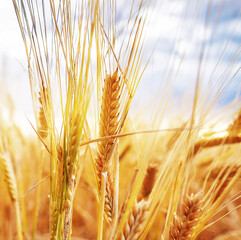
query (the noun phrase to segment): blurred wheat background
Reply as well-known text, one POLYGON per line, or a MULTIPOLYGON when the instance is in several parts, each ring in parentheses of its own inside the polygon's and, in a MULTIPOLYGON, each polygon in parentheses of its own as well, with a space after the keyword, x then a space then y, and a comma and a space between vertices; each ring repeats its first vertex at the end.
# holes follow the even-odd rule
POLYGON ((140 239, 185 240, 189 239, 208 240, 230 240, 241 239, 241 184, 241 98, 241 1, 215 0, 196 1, 174 0, 117 1, 71 0, 14 0, 1 2, 0 11, 0 140, 0 239, 140 239))

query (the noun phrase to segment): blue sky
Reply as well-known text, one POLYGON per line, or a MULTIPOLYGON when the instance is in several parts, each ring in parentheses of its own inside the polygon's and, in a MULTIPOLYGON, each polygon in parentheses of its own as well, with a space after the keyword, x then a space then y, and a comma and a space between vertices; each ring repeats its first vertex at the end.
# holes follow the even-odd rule
MULTIPOLYGON (((202 1, 162 1, 159 7, 154 9, 152 14, 158 16, 157 18, 153 17, 153 21, 148 27, 148 34, 154 43, 157 38, 157 43, 150 66, 143 79, 142 83, 144 91, 142 93, 149 91, 151 96, 162 82, 167 81, 168 72, 172 71, 173 93, 173 98, 183 95, 184 91, 190 91, 193 93, 197 76, 198 67, 200 62, 200 53, 204 47, 204 56, 200 73, 200 80, 204 93, 206 88, 213 88, 213 95, 217 90, 219 85, 227 83, 231 79, 241 66, 241 5, 241 1, 210 1, 204 0, 202 1), (209 10, 210 18, 207 17, 209 10), (183 56, 182 64, 180 63, 183 56)), ((218 103, 222 105, 229 103, 238 95, 240 100, 241 80, 240 70, 227 87, 223 96, 218 103)))
MULTIPOLYGON (((147 69, 139 86, 134 104, 135 105, 157 101, 161 98, 168 98, 169 90, 171 95, 171 99, 181 98, 185 95, 192 96, 194 91, 200 59, 200 53, 204 46, 204 58, 202 64, 200 74, 201 90, 204 94, 210 90, 210 94, 205 95, 207 101, 216 93, 218 88, 223 84, 233 78, 233 79, 224 91, 223 97, 219 100, 219 104, 222 105, 232 102, 238 95, 238 102, 240 106, 241 74, 238 70, 241 65, 241 0, 195 0, 191 1, 181 0, 157 0, 152 4, 149 13, 151 18, 147 21, 146 29, 144 34, 147 46, 147 54, 153 51, 152 57, 147 69), (210 17, 208 22, 206 22, 208 9, 211 12, 210 17), (168 90, 163 90, 169 78, 168 90)), ((1 87, 0 91, 9 91, 13 97, 20 112, 25 115, 31 115, 32 110, 30 93, 27 72, 25 52, 11 0, 1 1, 0 14, 0 75, 1 87)), ((127 1, 117 1, 120 6, 118 16, 120 26, 129 12, 126 3, 127 1)))

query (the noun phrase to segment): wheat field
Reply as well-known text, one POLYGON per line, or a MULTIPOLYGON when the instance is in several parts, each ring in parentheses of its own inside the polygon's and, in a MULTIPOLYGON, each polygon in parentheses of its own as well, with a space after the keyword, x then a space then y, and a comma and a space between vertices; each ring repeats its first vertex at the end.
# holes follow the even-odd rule
MULTIPOLYGON (((30 127, 30 134, 13 117, 17 105, 6 90, 1 90, 0 119, 0 239, 72 240, 142 240, 230 240, 241 239, 241 102, 240 98, 241 82, 240 67, 241 41, 232 46, 233 31, 216 50, 213 45, 222 17, 226 12, 228 1, 178 1, 140 0, 136 1, 98 0, 41 0, 12 0, 12 7, 15 12, 26 57, 26 79, 22 84, 30 85, 31 103, 34 119, 24 119, 30 127), (160 9, 165 9, 166 4, 171 2, 182 18, 176 33, 169 29, 173 42, 160 47, 159 42, 163 39, 161 26, 168 24, 157 21, 160 9), (195 52, 197 61, 193 64, 188 53, 194 41, 199 44, 195 52), (185 76, 180 73, 186 69, 191 74, 186 76, 185 87, 181 89, 185 76), (207 31, 203 33, 198 24, 200 16, 207 31), (167 61, 160 61, 160 51, 168 55, 167 61), (164 70, 162 76, 158 75, 155 68, 164 70), (232 52, 227 61, 226 54, 231 48, 232 52), (182 39, 185 34, 187 43, 184 47, 182 39), (203 38, 194 40, 198 32, 203 38), (172 51, 166 50, 175 45, 172 51), (153 67, 155 58, 158 63, 153 67)), ((176 21, 174 12, 165 21, 176 21)), ((241 4, 240 9, 236 19, 240 20, 241 4)), ((20 92, 20 97, 26 93, 20 92)))

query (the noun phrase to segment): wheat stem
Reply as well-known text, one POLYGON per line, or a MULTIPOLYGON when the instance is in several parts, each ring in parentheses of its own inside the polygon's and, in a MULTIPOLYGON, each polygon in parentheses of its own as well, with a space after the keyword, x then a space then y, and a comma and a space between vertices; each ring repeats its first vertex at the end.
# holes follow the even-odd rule
MULTIPOLYGON (((41 185, 39 185, 37 189, 36 196, 35 205, 34 214, 33 225, 32 236, 32 240, 34 240, 36 236, 37 226, 38 222, 39 210, 41 189, 41 185)), ((41 150, 39 165, 38 166, 38 181, 41 181, 42 177, 43 158, 43 146, 41 150)))
POLYGON ((100 206, 99 218, 98 225, 98 234, 97 238, 98 240, 102 240, 103 238, 103 226, 104 220, 103 222, 104 217, 105 207, 105 192, 107 180, 107 172, 102 172, 101 190, 101 196, 100 201, 101 199, 100 206))

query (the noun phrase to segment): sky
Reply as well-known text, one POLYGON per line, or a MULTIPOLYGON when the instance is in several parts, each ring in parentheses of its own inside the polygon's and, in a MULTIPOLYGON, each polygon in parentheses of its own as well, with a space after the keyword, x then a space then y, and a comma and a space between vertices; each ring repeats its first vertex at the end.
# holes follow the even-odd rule
MULTIPOLYGON (((240 107, 241 89, 241 75, 239 69, 241 65, 241 0, 155 0, 151 5, 148 11, 149 15, 144 32, 146 47, 146 62, 152 56, 138 88, 133 105, 144 106, 148 108, 148 105, 154 101, 157 104, 151 104, 152 110, 159 105, 161 100, 173 99, 173 102, 183 99, 184 95, 191 98, 194 92, 197 77, 200 78, 201 85, 200 92, 206 99, 203 98, 203 102, 212 100, 217 92, 223 90, 223 94, 216 104, 222 106, 236 101, 240 107)), ((1 1, 0 12, 0 92, 9 92, 14 100, 16 108, 19 112, 19 121, 26 122, 26 117, 32 117, 32 109, 25 54, 24 47, 17 21, 11 0, 1 1)), ((124 25, 129 11, 127 7, 128 1, 122 0, 118 2, 117 22, 120 28, 124 25)), ((0 101, 5 101, 0 95, 0 101)))

